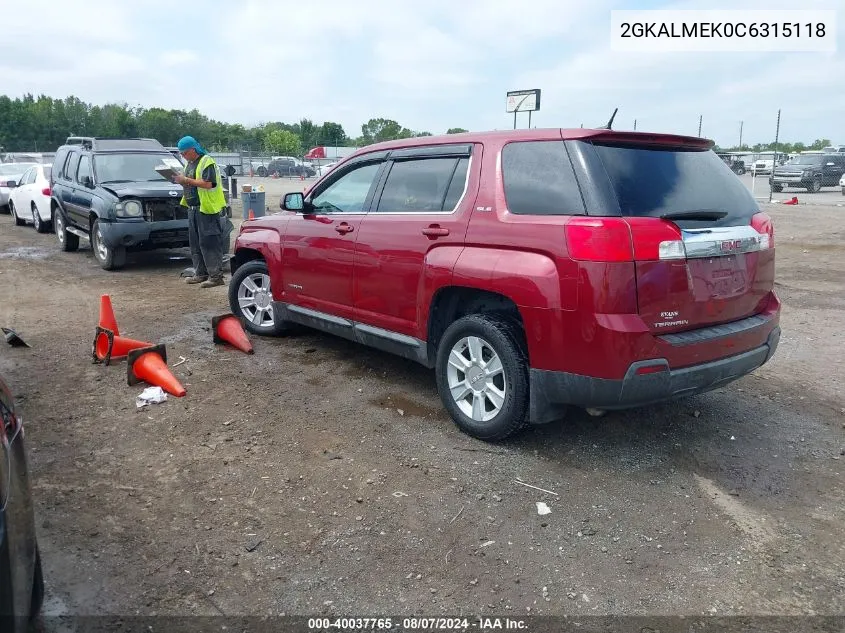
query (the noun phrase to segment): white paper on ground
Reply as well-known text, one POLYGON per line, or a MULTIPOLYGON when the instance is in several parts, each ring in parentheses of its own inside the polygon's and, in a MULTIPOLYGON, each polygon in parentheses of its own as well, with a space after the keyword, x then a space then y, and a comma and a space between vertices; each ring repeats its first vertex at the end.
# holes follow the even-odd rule
POLYGON ((167 400, 167 395, 161 387, 155 386, 146 388, 136 399, 136 407, 141 408, 150 404, 157 404, 167 400))

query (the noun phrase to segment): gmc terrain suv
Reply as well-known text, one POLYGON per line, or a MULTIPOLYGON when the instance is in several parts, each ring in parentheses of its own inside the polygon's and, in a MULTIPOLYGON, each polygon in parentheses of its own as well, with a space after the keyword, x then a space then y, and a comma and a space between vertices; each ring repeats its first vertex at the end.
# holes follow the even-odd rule
POLYGON ((94 256, 105 271, 124 267, 127 250, 144 250, 187 247, 189 243, 187 209, 179 205, 184 190, 157 173, 154 168, 161 165, 181 167, 185 164, 154 139, 115 139, 80 137, 69 137, 65 145, 59 148, 54 159, 51 178, 51 212, 58 241, 63 251, 76 251, 80 238, 89 239, 94 256))
POLYGON ((586 408, 593 414, 654 403, 716 389, 749 373, 772 358, 779 340, 780 303, 774 291, 775 252, 772 221, 705 139, 599 129, 550 129, 464 134, 393 141, 361 148, 303 193, 288 193, 281 202, 283 212, 244 222, 236 239, 229 293, 231 308, 253 333, 278 335, 294 324, 304 325, 403 356, 434 370, 441 401, 459 428, 478 439, 499 440, 530 424, 544 424, 561 418, 569 405, 586 408))
POLYGON ((780 192, 787 187, 798 187, 805 188, 810 192, 819 192, 822 187, 837 186, 840 178, 845 174, 845 154, 841 153, 831 154, 802 154, 789 161, 785 165, 776 167, 770 177, 770 184, 774 192, 780 192))

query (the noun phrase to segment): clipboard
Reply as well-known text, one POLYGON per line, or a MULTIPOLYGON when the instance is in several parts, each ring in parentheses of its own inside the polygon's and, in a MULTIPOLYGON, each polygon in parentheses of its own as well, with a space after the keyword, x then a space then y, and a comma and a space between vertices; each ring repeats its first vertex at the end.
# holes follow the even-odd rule
POLYGON ((182 174, 182 171, 166 165, 159 165, 154 168, 156 172, 166 179, 167 181, 172 182, 174 177, 178 174, 182 174))

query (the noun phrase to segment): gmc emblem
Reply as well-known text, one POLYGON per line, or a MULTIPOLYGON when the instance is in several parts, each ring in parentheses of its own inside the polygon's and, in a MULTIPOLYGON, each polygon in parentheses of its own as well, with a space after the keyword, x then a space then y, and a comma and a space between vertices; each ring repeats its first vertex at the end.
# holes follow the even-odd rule
POLYGON ((731 252, 740 249, 742 245, 742 240, 737 239, 735 240, 727 240, 721 242, 721 252, 731 252))

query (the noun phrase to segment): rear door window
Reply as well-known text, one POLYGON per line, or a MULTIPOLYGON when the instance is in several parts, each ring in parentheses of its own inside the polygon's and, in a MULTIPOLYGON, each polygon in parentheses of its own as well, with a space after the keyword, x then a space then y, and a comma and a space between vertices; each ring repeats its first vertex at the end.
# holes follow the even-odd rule
POLYGON ((421 159, 397 161, 392 166, 376 209, 377 212, 427 212, 452 211, 463 191, 466 177, 466 165, 469 159, 443 158, 421 159), (458 170, 463 162, 463 170, 458 170), (451 183, 455 183, 454 191, 451 183))
POLYGON ((747 187, 713 151, 689 150, 675 148, 661 149, 632 146, 606 145, 595 143, 594 147, 606 172, 623 216, 644 217, 659 217, 665 214, 714 211, 729 214, 719 223, 724 224, 726 220, 741 220, 744 224, 760 209, 747 187))
POLYGON ((567 149, 563 141, 522 141, 509 143, 502 150, 502 166, 505 195, 509 212, 514 214, 535 215, 584 215, 585 207, 567 149))

